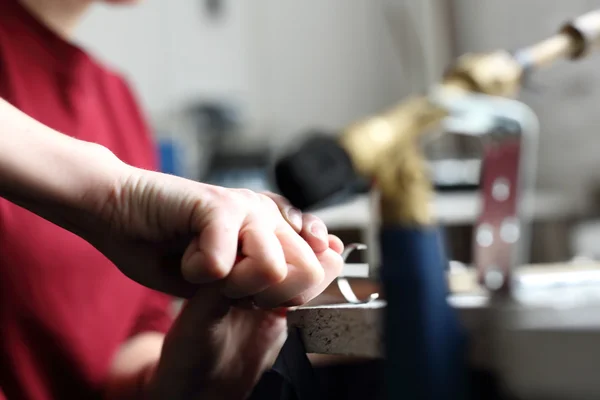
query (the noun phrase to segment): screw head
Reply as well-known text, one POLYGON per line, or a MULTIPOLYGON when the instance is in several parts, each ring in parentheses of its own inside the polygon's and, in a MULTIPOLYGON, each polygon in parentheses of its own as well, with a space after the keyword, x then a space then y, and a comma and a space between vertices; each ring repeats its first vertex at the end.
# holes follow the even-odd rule
POLYGON ((504 278, 504 274, 493 265, 486 273, 484 279, 485 284, 488 289, 493 290, 497 290, 501 288, 504 284, 505 279, 504 278))
POLYGON ((476 242, 479 246, 484 247, 489 247, 493 244, 494 236, 492 227, 488 224, 482 224, 477 228, 476 235, 476 242))
POLYGON ((496 201, 501 202, 508 200, 510 196, 510 185, 509 180, 503 177, 498 177, 494 182, 492 186, 492 196, 496 201))
POLYGON ((521 234, 519 221, 515 218, 506 218, 503 222, 500 229, 500 236, 503 241, 507 243, 512 244, 516 243, 519 239, 521 234))

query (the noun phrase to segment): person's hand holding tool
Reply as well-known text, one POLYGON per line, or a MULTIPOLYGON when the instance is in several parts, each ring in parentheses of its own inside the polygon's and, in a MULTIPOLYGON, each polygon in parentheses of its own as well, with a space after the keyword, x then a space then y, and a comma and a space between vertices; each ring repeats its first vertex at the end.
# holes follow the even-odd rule
POLYGON ((152 400, 166 399, 243 400, 250 394, 264 371, 271 367, 287 337, 287 326, 285 316, 270 310, 234 307, 230 299, 225 298, 219 289, 213 286, 198 291, 186 304, 165 340, 160 360, 157 366, 151 370, 145 388, 146 398, 152 400))
POLYGON ((301 304, 313 297, 339 273, 343 263, 339 253, 341 244, 337 238, 328 237, 323 224, 309 216, 299 217, 280 199, 246 190, 236 190, 208 185, 165 174, 135 168, 125 164, 104 147, 65 136, 37 122, 0 99, 0 195, 81 236, 106 255, 124 274, 144 285, 167 293, 190 298, 200 285, 219 282, 225 294, 234 298, 253 296, 257 305, 264 307, 301 304), (236 264, 238 250, 242 257, 236 264))
POLYGON ((343 263, 340 254, 343 248, 338 238, 329 235, 321 221, 309 215, 302 215, 291 209, 285 200, 272 194, 259 194, 246 190, 225 189, 126 165, 104 147, 65 136, 37 122, 0 100, 0 192, 1 196, 65 228, 87 240, 106 256, 127 276, 148 287, 190 299, 167 338, 158 364, 144 386, 159 398, 178 398, 176 394, 196 393, 198 398, 243 399, 277 354, 286 337, 286 319, 276 310, 269 309, 303 304, 317 295, 340 273, 343 263), (253 307, 241 308, 232 305, 250 300, 253 307))
MULTIPOLYGON (((175 399, 184 398, 242 400, 248 396, 264 371, 271 367, 287 336, 286 319, 280 308, 269 310, 259 308, 300 305, 318 295, 339 273, 342 266, 341 253, 344 247, 338 238, 328 234, 324 223, 314 216, 304 215, 293 209, 285 199, 271 193, 259 194, 244 190, 232 190, 197 184, 183 180, 144 171, 135 171, 136 176, 125 184, 114 199, 145 199, 135 209, 125 201, 103 209, 110 210, 108 221, 115 221, 114 209, 134 211, 120 216, 118 220, 140 221, 146 235, 160 237, 160 232, 179 232, 176 228, 189 229, 188 233, 197 233, 183 255, 182 272, 189 280, 200 285, 186 304, 166 338, 158 365, 152 369, 144 388, 148 399, 175 399), (181 225, 177 224, 178 219, 161 220, 161 215, 176 215, 181 210, 181 225), (154 197, 162 199, 158 211, 151 208, 154 197), (153 187, 149 180, 161 181, 171 186, 153 187), (205 202, 195 203, 194 193, 201 193, 205 202), (143 188, 147 198, 134 191, 143 188), (169 198, 178 200, 171 205, 169 198)), ((142 247, 147 254, 138 253, 145 263, 150 263, 160 246, 152 250, 151 245, 142 247)), ((126 229, 117 227, 122 224, 113 222, 109 226, 123 238, 133 235, 126 229)), ((128 265, 130 255, 119 251, 113 256, 128 265)), ((169 265, 150 264, 159 272, 169 265)), ((135 251, 135 247, 124 246, 135 251)))
MULTIPOLYGON (((242 243, 238 261, 222 284, 206 284, 187 302, 166 339, 159 364, 150 376, 147 387, 150 399, 183 398, 241 400, 247 397, 264 371, 270 368, 287 337, 287 328, 285 314, 281 309, 263 310, 242 299, 254 295, 255 302, 267 306, 274 306, 294 292, 296 297, 283 303, 289 305, 302 304, 321 292, 340 272, 340 254, 344 248, 339 238, 328 234, 324 223, 310 214, 303 215, 280 196, 270 193, 261 195, 243 191, 238 193, 247 201, 257 201, 266 207, 265 217, 275 224, 274 236, 279 240, 296 242, 298 236, 289 231, 288 225, 306 242, 322 266, 325 279, 300 293, 305 285, 313 280, 310 273, 302 273, 298 267, 287 264, 287 278, 272 279, 268 267, 277 272, 287 258, 286 250, 274 252, 281 260, 265 257, 269 248, 260 242, 260 235, 274 235, 268 230, 246 231, 246 244, 242 243), (270 281, 274 283, 256 296, 257 290, 267 286, 270 281), (291 274, 296 274, 292 281, 285 282, 291 274), (257 246, 248 250, 247 246, 257 246)), ((184 265, 191 280, 207 281, 206 272, 196 272, 194 258, 198 248, 188 247, 184 265)), ((300 251, 308 251, 304 245, 297 245, 300 251)), ((214 279, 213 275, 208 275, 208 280, 214 279)))

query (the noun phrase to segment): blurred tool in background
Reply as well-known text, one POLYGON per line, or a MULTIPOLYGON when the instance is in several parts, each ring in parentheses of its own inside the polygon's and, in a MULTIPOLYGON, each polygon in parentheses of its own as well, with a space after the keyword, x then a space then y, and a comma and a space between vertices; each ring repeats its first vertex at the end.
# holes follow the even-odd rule
MULTIPOLYGON (((340 136, 314 135, 275 165, 275 180, 282 193, 298 208, 305 209, 317 206, 329 197, 351 192, 359 177, 370 180, 380 194, 381 229, 379 238, 382 264, 380 278, 386 300, 385 315, 385 345, 387 398, 450 399, 469 399, 473 394, 467 378, 468 351, 456 313, 447 302, 446 268, 447 264, 433 215, 429 208, 432 188, 422 150, 423 137, 442 126, 448 132, 481 137, 484 145, 481 193, 484 205, 475 236, 475 260, 479 283, 491 294, 489 307, 503 310, 513 299, 513 269, 523 264, 522 247, 528 243, 529 217, 522 212, 522 196, 531 188, 536 165, 538 124, 536 115, 524 104, 509 99, 517 96, 530 73, 563 58, 580 59, 600 43, 600 10, 573 20, 548 39, 513 53, 500 51, 484 54, 470 54, 460 57, 428 95, 414 96, 387 112, 350 125, 340 136)), ((501 321, 491 318, 490 327, 503 329, 501 321)), ((503 379, 513 371, 500 370, 503 379)))

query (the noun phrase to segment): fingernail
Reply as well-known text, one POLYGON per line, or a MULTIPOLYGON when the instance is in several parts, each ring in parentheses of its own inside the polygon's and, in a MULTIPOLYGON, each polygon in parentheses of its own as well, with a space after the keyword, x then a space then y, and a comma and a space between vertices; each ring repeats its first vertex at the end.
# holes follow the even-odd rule
POLYGON ((302 214, 298 209, 291 207, 287 212, 287 217, 290 224, 299 232, 302 228, 302 214))
POLYGON ((326 241, 328 240, 327 234, 327 230, 323 223, 316 222, 311 225, 310 229, 310 233, 317 238, 321 240, 326 241))

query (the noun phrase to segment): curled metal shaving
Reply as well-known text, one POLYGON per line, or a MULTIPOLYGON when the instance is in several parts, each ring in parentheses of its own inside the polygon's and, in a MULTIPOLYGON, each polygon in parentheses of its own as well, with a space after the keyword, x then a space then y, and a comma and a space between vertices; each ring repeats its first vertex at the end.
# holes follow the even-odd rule
MULTIPOLYGON (((346 278, 341 276, 336 279, 336 281, 339 289, 345 299, 348 303, 355 304, 364 304, 369 303, 379 298, 379 294, 375 293, 371 294, 367 299, 361 300, 357 297, 352 289, 350 284, 346 278)), ((354 244, 347 245, 342 254, 342 257, 345 262, 351 253, 356 250, 364 250, 368 247, 364 244, 358 244, 356 243, 354 244)))

